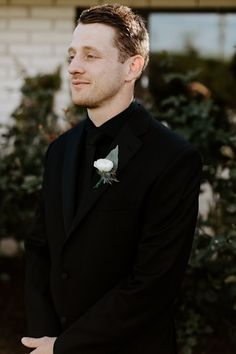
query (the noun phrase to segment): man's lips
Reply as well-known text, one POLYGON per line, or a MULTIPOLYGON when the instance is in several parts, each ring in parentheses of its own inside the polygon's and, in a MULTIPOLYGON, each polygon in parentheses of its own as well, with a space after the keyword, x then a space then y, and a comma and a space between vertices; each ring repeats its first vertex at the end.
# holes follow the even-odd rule
POLYGON ((85 85, 90 83, 88 81, 80 80, 73 80, 71 81, 72 85, 78 86, 79 85, 85 85))

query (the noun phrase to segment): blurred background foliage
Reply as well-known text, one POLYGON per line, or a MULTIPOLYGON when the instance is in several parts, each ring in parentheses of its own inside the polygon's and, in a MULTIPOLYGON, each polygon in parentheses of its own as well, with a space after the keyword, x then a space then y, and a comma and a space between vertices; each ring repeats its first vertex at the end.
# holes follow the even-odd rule
POLYGON ((25 350, 19 340, 25 333, 23 297, 24 272, 23 253, 23 240, 28 231, 33 218, 37 202, 37 195, 40 187, 44 154, 49 141, 59 132, 58 118, 54 111, 53 105, 55 92, 60 88, 59 68, 56 73, 49 75, 39 75, 35 77, 25 77, 21 90, 22 98, 21 102, 12 115, 12 124, 7 127, 1 126, 0 153, 0 276, 0 311, 1 315, 0 328, 0 354, 16 353, 23 354, 25 350))
POLYGON ((0 226, 0 238, 12 236, 19 240, 23 239, 34 214, 35 205, 37 201, 35 197, 40 187, 41 180, 42 164, 46 148, 49 142, 59 131, 57 124, 57 117, 53 110, 53 101, 55 92, 60 88, 60 76, 58 71, 52 75, 39 75, 35 77, 26 77, 21 90, 22 94, 22 100, 20 104, 12 114, 13 124, 3 134, 1 141, 0 188, 0 211, 1 215, 0 226))
MULTIPOLYGON (((171 56, 166 53, 153 54, 150 61, 149 72, 149 92, 143 89, 140 82, 137 88, 137 96, 141 97, 159 120, 187 138, 201 153, 203 161, 202 191, 207 184, 212 194, 208 212, 199 216, 198 225, 191 259, 177 306, 177 330, 180 354, 235 354, 236 322, 236 229, 235 222, 236 200, 236 165, 235 161, 236 145, 236 57, 229 62, 214 59, 203 59, 190 47, 185 54, 171 56)), ((23 282, 23 249, 18 241, 23 240, 33 217, 41 181, 43 161, 46 148, 50 141, 81 119, 82 112, 73 106, 65 110, 66 123, 62 126, 54 110, 54 95, 60 87, 60 70, 51 75, 40 75, 25 78, 22 88, 22 102, 12 115, 13 125, 6 129, 1 139, 0 188, 0 210, 1 214, 0 233, 0 271, 1 287, 8 296, 7 290, 14 288, 17 274, 18 285, 21 289, 23 282)), ((15 331, 19 336, 24 334, 23 312, 17 318, 19 325, 15 331)), ((4 328, 6 341, 12 336, 12 330, 4 324, 4 328)), ((21 353, 18 342, 12 348, 12 352, 21 353)), ((0 311, 6 314, 6 309, 0 300, 0 311)), ((14 295, 11 302, 16 306, 14 295)), ((22 288, 18 296, 23 293, 22 288)))
POLYGON ((153 102, 153 110, 157 117, 192 143, 201 153, 203 162, 202 191, 207 184, 212 194, 208 212, 199 216, 198 225, 191 259, 179 299, 177 317, 178 340, 183 354, 200 353, 235 353, 236 341, 236 228, 235 220, 236 204, 236 164, 235 160, 236 148, 236 76, 235 69, 236 56, 229 63, 218 60, 199 58, 196 52, 189 51, 185 54, 169 56, 166 52, 154 56, 150 64, 150 89, 153 102))

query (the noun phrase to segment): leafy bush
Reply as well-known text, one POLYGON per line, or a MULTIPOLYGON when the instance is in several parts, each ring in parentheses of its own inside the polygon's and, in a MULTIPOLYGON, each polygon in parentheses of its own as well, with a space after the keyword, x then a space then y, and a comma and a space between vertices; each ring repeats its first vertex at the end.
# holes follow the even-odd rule
MULTIPOLYGON (((181 354, 202 353, 207 353, 206 343, 221 337, 225 345, 230 342, 233 347, 236 336, 236 320, 235 316, 236 306, 236 229, 235 222, 236 200, 236 141, 235 137, 236 129, 236 124, 232 116, 233 107, 228 106, 210 96, 209 91, 205 86, 203 92, 194 90, 199 76, 198 70, 186 72, 174 71, 174 61, 164 54, 161 61, 155 63, 155 69, 151 73, 151 78, 158 77, 158 82, 150 85, 161 92, 161 97, 156 91, 152 92, 156 102, 156 114, 160 120, 164 121, 176 131, 187 138, 201 153, 203 160, 203 183, 208 183, 212 190, 213 198, 208 216, 199 219, 191 260, 181 293, 177 318, 178 340, 182 349, 181 354)), ((228 353, 225 348, 224 354, 228 353)))
POLYGON ((13 121, 11 125, 2 136, 1 144, 0 183, 0 211, 1 215, 0 226, 0 238, 13 237, 19 240, 23 238, 27 232, 28 227, 32 220, 37 200, 37 194, 41 184, 42 166, 44 154, 49 141, 59 132, 58 122, 58 118, 54 111, 53 105, 55 92, 60 88, 60 75, 58 69, 53 75, 38 75, 35 77, 26 77, 21 90, 22 94, 22 101, 12 115, 13 121))

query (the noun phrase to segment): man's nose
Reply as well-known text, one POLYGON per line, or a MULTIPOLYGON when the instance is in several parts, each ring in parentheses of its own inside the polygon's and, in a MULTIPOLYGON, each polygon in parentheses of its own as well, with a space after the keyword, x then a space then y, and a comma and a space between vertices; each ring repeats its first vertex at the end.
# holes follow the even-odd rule
POLYGON ((71 61, 68 66, 68 70, 71 75, 78 73, 84 73, 84 71, 85 71, 83 66, 81 62, 78 57, 75 56, 71 61))

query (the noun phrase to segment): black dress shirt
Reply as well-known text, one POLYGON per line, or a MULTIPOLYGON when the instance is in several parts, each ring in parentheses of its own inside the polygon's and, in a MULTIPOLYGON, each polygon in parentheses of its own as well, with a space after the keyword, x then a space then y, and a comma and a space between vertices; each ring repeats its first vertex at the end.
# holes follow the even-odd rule
POLYGON ((129 118, 134 108, 135 102, 134 104, 134 100, 129 106, 129 107, 117 115, 107 121, 97 128, 88 116, 86 122, 86 132, 85 143, 88 143, 94 139, 96 140, 97 136, 99 136, 98 141, 96 144, 96 150, 94 160, 101 158, 105 158, 109 152, 109 148, 111 144, 118 134, 120 130, 125 123, 129 118))
POLYGON ((96 169, 93 165, 94 161, 100 158, 106 158, 106 157, 110 151, 110 147, 113 141, 116 137, 123 126, 127 121, 131 115, 135 105, 135 100, 126 109, 117 115, 107 121, 100 126, 96 127, 90 118, 87 116, 85 123, 84 135, 83 137, 81 153, 79 157, 78 176, 78 183, 75 207, 75 212, 81 204, 83 200, 87 197, 87 193, 91 192, 93 188, 91 184, 92 176, 96 173, 96 169), (91 145, 95 146, 94 147, 93 156, 91 156, 91 145))

